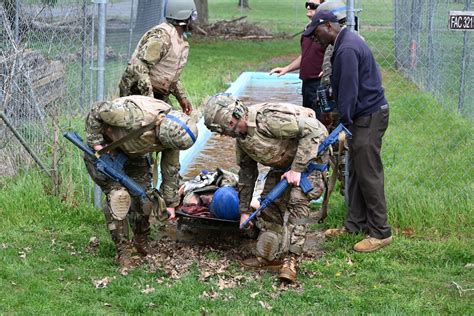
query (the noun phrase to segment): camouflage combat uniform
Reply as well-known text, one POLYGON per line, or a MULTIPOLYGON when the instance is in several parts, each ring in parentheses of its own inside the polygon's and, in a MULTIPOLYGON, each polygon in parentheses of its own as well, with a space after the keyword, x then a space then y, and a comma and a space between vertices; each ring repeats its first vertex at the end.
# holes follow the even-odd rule
MULTIPOLYGON (((340 188, 340 193, 344 196, 345 186, 345 171, 347 147, 346 142, 344 145, 344 151, 342 157, 338 157, 338 143, 333 145, 334 150, 331 156, 332 163, 335 165, 337 163, 338 172, 337 177, 341 185, 340 188)), ((332 67, 331 60, 334 49, 334 45, 328 45, 325 51, 323 63, 322 67, 323 73, 321 79, 321 85, 331 87, 331 81, 332 67)), ((339 120, 340 116, 336 107, 331 112, 327 113, 323 113, 321 120, 330 132, 339 124, 339 120)))
POLYGON ((182 35, 180 36, 174 26, 169 23, 162 23, 147 31, 140 40, 123 75, 119 84, 120 96, 137 95, 143 95, 153 97, 169 103, 169 94, 173 94, 178 101, 186 98, 186 93, 180 81, 180 75, 187 61, 189 50, 189 44, 182 35))
MULTIPOLYGON (((286 103, 264 103, 248 107, 248 130, 245 138, 237 140, 237 161, 240 167, 238 183, 240 203, 239 207, 241 213, 251 213, 249 206, 254 188, 258 175, 257 163, 272 167, 266 180, 263 195, 269 192, 280 180, 287 168, 297 172, 303 172, 308 162, 327 163, 329 153, 325 153, 320 157, 316 158, 319 144, 327 137, 327 129, 317 120, 313 110, 286 103)), ((288 253, 301 254, 305 240, 308 225, 306 220, 309 215, 309 201, 320 197, 324 190, 324 184, 321 172, 315 172, 308 178, 313 185, 313 190, 306 194, 301 191, 300 187, 290 187, 282 197, 262 212, 257 221, 257 225, 261 230, 257 247, 257 255, 268 260, 285 257, 288 253), (276 253, 267 253, 258 246, 264 231, 271 231, 278 236, 279 248, 276 253)))
MULTIPOLYGON (((116 98, 113 102, 97 102, 92 108, 86 120, 86 131, 88 145, 92 147, 96 145, 105 145, 123 137, 127 134, 154 121, 159 122, 162 117, 171 110, 171 106, 160 100, 142 96, 116 98)), ((129 157, 124 167, 125 173, 149 192, 151 188, 151 182, 152 178, 150 164, 147 154, 151 152, 161 152, 161 171, 163 180, 160 189, 167 206, 174 207, 179 204, 177 193, 179 186, 179 151, 172 149, 164 149, 156 135, 155 128, 144 133, 136 139, 132 139, 120 145, 119 149, 129 157)), ((116 244, 125 243, 129 241, 128 224, 130 222, 134 235, 148 235, 150 229, 149 218, 153 207, 148 203, 140 201, 140 198, 132 196, 132 201, 127 216, 123 218, 118 217, 112 212, 111 199, 112 195, 125 189, 120 183, 112 181, 96 170, 90 157, 86 156, 85 160, 87 169, 92 178, 101 188, 107 196, 107 204, 104 208, 105 218, 113 240, 116 244)))

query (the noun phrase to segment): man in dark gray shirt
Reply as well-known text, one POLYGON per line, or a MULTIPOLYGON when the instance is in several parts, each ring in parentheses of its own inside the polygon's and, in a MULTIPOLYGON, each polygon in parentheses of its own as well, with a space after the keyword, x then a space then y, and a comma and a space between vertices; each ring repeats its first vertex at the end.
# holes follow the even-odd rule
POLYGON ((332 67, 331 84, 332 90, 342 122, 351 130, 352 138, 349 142, 349 181, 348 185, 349 201, 349 208, 344 227, 340 229, 330 229, 324 234, 329 237, 338 235, 345 232, 354 233, 368 233, 368 237, 355 245, 354 250, 362 252, 374 251, 392 242, 391 228, 388 224, 384 190, 384 177, 382 161, 380 155, 382 143, 382 138, 388 126, 389 115, 388 104, 385 98, 379 69, 371 51, 367 45, 359 36, 340 26, 335 15, 329 11, 320 11, 313 16, 311 24, 304 33, 305 36, 311 36, 325 48, 330 44, 334 45, 334 51, 331 59, 332 67))

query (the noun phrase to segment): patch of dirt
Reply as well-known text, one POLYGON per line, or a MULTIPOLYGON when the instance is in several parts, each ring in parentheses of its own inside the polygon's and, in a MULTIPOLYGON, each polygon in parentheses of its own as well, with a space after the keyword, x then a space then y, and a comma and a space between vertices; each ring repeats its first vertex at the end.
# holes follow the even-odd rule
POLYGON ((278 34, 278 35, 268 32, 256 24, 245 22, 246 16, 245 16, 232 20, 225 20, 214 22, 216 23, 201 25, 195 25, 194 28, 193 33, 197 35, 209 37, 217 37, 227 39, 231 38, 248 40, 253 39, 269 39, 286 37, 286 34, 278 34))
MULTIPOLYGON (((167 224, 158 231, 158 240, 151 243, 158 253, 153 256, 147 256, 144 260, 145 268, 151 272, 164 271, 170 279, 179 279, 187 274, 195 264, 200 272, 199 280, 204 281, 211 279, 216 282, 220 289, 237 286, 244 282, 258 278, 265 271, 251 270, 245 269, 252 274, 243 274, 244 269, 242 268, 236 270, 242 260, 253 256, 256 240, 244 236, 237 228, 233 229, 226 228, 222 230, 198 228, 184 224, 178 230, 177 225, 167 224), (235 268, 230 270, 231 266, 235 268)), ((304 254, 299 261, 305 261, 323 256, 322 246, 323 236, 320 231, 310 231, 304 247, 304 254)))

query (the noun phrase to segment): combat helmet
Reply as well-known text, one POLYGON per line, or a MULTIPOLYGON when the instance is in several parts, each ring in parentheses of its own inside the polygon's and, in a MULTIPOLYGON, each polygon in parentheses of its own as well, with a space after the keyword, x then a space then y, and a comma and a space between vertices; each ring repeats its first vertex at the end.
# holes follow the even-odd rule
POLYGON ((340 24, 346 23, 347 8, 344 2, 335 0, 328 0, 321 4, 320 4, 316 10, 316 13, 325 10, 329 11, 334 14, 337 18, 340 24))
POLYGON ((183 113, 172 109, 165 117, 160 124, 157 134, 160 142, 167 148, 179 150, 185 150, 191 147, 196 141, 198 134, 198 130, 196 124, 192 121, 190 117, 183 113))
POLYGON ((180 25, 186 25, 189 19, 193 20, 193 21, 197 19, 197 13, 195 4, 193 0, 167 0, 165 3, 165 16, 168 21, 173 24, 180 25))
POLYGON ((209 98, 204 109, 204 123, 208 129, 213 132, 222 133, 231 131, 228 126, 233 117, 240 119, 246 114, 247 110, 246 106, 238 99, 227 93, 220 93, 209 98))

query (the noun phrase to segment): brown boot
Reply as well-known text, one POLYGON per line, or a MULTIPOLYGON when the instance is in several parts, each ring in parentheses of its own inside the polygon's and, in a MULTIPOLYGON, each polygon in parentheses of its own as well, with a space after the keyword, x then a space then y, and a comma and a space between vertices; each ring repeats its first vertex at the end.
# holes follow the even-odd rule
POLYGON ((367 238, 361 241, 354 245, 354 250, 358 252, 371 252, 379 249, 392 243, 392 236, 390 236, 384 239, 379 239, 372 237, 368 236, 367 238))
POLYGON ((280 274, 279 277, 281 281, 292 283, 296 281, 297 275, 297 260, 295 256, 293 255, 288 255, 284 260, 283 265, 280 270, 280 274))
POLYGON ((135 234, 133 239, 133 243, 135 248, 138 253, 144 256, 157 254, 157 252, 154 248, 150 246, 148 238, 148 235, 144 234, 135 234))
POLYGON ((117 256, 117 261, 121 267, 122 268, 131 268, 135 265, 134 264, 132 257, 132 253, 131 246, 129 242, 123 242, 123 241, 116 244, 117 256))
POLYGON ((270 261, 260 257, 252 257, 254 258, 249 258, 241 262, 242 266, 249 268, 264 269, 270 269, 268 270, 274 269, 278 269, 282 266, 282 262, 278 260, 270 261))

